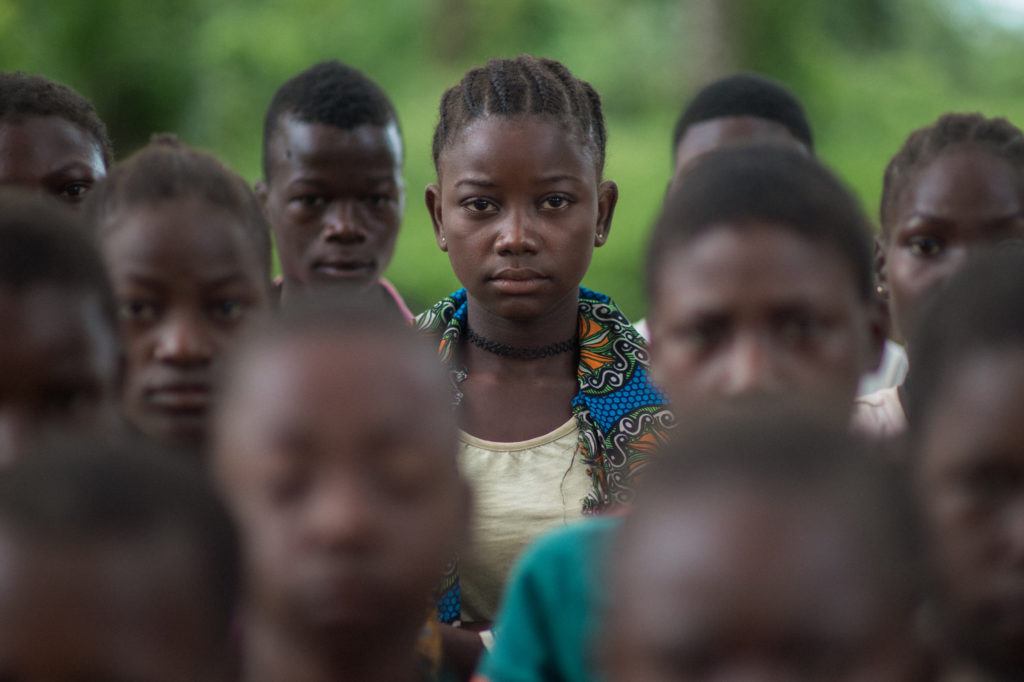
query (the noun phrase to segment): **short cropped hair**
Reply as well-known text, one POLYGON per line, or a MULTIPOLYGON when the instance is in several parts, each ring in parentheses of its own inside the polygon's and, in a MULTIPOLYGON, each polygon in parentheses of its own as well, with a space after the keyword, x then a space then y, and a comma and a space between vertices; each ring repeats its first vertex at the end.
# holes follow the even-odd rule
POLYGON ((86 210, 101 234, 107 228, 109 219, 125 208, 151 205, 196 197, 237 215, 256 251, 259 263, 269 279, 271 268, 272 247, 270 228, 254 193, 245 180, 210 154, 190 147, 169 134, 157 134, 149 144, 114 166, 106 178, 87 197, 86 210))
POLYGON ((186 543, 200 566, 202 584, 192 586, 210 610, 209 624, 227 646, 236 612, 241 579, 240 545, 232 520, 200 469, 178 453, 164 452, 149 441, 80 441, 52 444, 21 459, 0 476, 0 527, 16 538, 40 546, 80 546, 91 542, 141 547, 163 539, 186 543))
POLYGON ((775 122, 782 125, 811 152, 814 148, 813 134, 804 107, 793 93, 782 84, 762 76, 748 73, 739 73, 715 81, 702 88, 687 106, 678 119, 674 129, 672 150, 673 158, 680 142, 691 126, 714 119, 730 117, 752 117, 775 122))
POLYGON ((23 291, 35 287, 51 286, 79 293, 95 294, 112 335, 116 333, 117 309, 107 273, 85 217, 51 201, 13 189, 2 189, 0 193, 0 286, 15 291, 23 291))
POLYGON ((622 532, 627 535, 643 524, 649 510, 670 505, 709 488, 732 487, 761 491, 780 500, 821 496, 829 508, 838 510, 863 530, 879 560, 872 562, 884 578, 886 591, 910 608, 919 601, 925 588, 921 564, 924 542, 923 523, 913 497, 909 471, 902 457, 882 456, 868 442, 850 433, 846 422, 826 413, 817 414, 799 402, 776 404, 753 401, 740 410, 715 410, 686 422, 648 472, 640 500, 622 532))
POLYGON ((263 179, 270 180, 269 144, 283 116, 289 115, 304 123, 324 124, 344 130, 350 130, 362 125, 387 126, 393 123, 398 127, 398 117, 392 102, 380 86, 359 70, 335 60, 315 64, 285 82, 275 93, 265 115, 263 133, 263 179))
POLYGON ((692 167, 668 196, 653 231, 647 257, 648 292, 654 294, 656 279, 667 253, 724 224, 741 229, 753 221, 767 222, 833 249, 849 264, 859 294, 866 301, 873 295, 873 244, 869 222, 852 193, 820 162, 795 150, 772 146, 756 146, 723 149, 709 153, 692 167))
POLYGON ((101 152, 105 168, 110 166, 113 158, 112 145, 105 125, 92 104, 72 88, 39 75, 16 72, 1 72, 0 77, 0 121, 18 121, 29 116, 55 116, 71 122, 89 134, 95 141, 101 152))
POLYGON ((913 365, 905 384, 908 420, 912 435, 918 435, 945 381, 966 363, 967 358, 991 351, 1024 350, 1024 246, 1014 245, 1003 249, 993 248, 973 257, 955 274, 927 298, 920 319, 910 335, 910 346, 913 350, 913 365))

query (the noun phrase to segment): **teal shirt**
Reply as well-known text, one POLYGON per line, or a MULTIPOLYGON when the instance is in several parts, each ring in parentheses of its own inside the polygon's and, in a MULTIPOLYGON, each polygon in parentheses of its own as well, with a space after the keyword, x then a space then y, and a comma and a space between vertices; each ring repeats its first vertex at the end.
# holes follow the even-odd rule
POLYGON ((622 520, 617 518, 596 518, 585 520, 543 536, 524 553, 512 575, 494 628, 495 646, 480 666, 479 675, 491 682, 590 682, 596 678, 596 663, 593 644, 604 593, 601 573, 605 564, 604 557, 608 544, 622 520))

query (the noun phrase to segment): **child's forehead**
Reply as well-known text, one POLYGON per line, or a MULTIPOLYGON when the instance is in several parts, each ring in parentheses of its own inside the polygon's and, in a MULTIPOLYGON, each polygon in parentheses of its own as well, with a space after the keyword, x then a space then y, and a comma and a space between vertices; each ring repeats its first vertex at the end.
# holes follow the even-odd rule
POLYGON ((337 163, 339 159, 357 163, 371 160, 388 162, 392 165, 400 165, 403 157, 403 145, 397 123, 393 121, 385 125, 366 123, 350 128, 343 128, 326 123, 302 120, 286 112, 279 119, 268 149, 272 163, 285 163, 302 164, 337 163))
POLYGON ((103 172, 104 168, 102 144, 89 132, 71 121, 56 115, 26 115, 0 119, 0 173, 5 172, 10 164, 17 162, 45 166, 51 166, 78 161, 103 172))

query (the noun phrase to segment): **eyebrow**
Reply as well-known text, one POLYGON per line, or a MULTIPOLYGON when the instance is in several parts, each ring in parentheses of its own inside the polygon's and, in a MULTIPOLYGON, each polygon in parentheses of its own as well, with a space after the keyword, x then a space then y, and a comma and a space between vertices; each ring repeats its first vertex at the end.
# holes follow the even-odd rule
POLYGON ((454 186, 457 188, 463 186, 471 186, 487 188, 492 188, 498 186, 493 182, 485 179, 475 178, 464 178, 456 182, 454 186))
POLYGON ((63 176, 67 176, 76 173, 87 175, 91 178, 95 178, 95 174, 91 166, 81 161, 72 161, 48 172, 45 177, 49 178, 63 176))
MULTIPOLYGON (((569 174, 562 173, 543 176, 535 179, 533 184, 543 185, 566 181, 580 183, 581 181, 577 176, 569 174)), ((486 179, 478 178, 464 178, 455 183, 456 188, 466 185, 487 188, 492 188, 498 185, 494 182, 486 179)))

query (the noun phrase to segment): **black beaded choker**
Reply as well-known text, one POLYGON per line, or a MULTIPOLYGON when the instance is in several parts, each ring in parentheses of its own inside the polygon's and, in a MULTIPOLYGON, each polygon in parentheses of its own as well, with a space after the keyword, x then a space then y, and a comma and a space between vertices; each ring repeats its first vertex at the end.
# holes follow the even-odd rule
POLYGON ((521 348, 499 343, 480 336, 471 329, 467 327, 465 331, 467 340, 480 349, 502 357, 520 360, 537 360, 562 354, 577 349, 577 337, 565 341, 538 347, 521 348))

